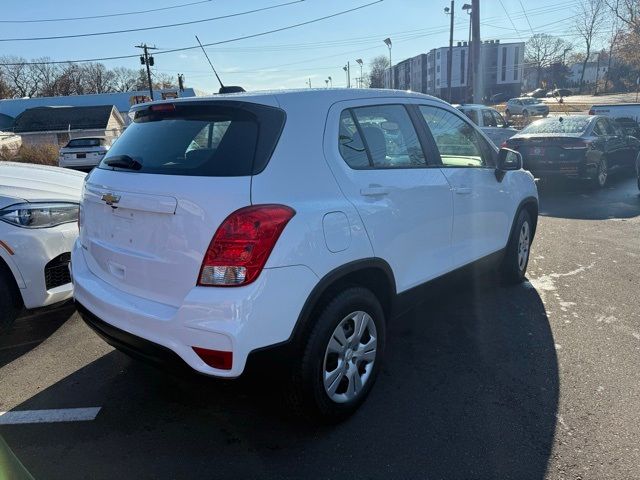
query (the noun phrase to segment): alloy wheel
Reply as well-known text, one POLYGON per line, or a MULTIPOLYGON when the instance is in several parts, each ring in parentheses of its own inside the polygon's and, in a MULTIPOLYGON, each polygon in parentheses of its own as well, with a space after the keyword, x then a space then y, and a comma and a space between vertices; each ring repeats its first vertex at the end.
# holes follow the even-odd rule
POLYGON ((325 353, 322 372, 325 391, 331 400, 337 403, 344 403, 357 398, 371 377, 377 350, 377 333, 375 324, 372 317, 364 311, 355 311, 342 319, 335 329, 329 340, 325 353))
POLYGON ((607 164, 605 159, 601 159, 599 164, 598 165, 597 178, 599 186, 603 187, 606 183, 608 175, 608 171, 607 164))
POLYGON ((518 267, 520 271, 523 271, 526 267, 529 255, 530 243, 530 229, 529 224, 526 220, 522 225, 520 231, 518 245, 518 267))

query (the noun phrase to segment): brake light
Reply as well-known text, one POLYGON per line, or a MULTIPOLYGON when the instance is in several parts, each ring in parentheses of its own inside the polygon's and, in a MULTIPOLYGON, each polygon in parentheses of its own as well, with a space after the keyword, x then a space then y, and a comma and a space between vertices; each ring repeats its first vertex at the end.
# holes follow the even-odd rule
POLYGON ((269 204, 251 206, 239 209, 228 216, 217 230, 205 254, 198 281, 199 286, 239 286, 246 285, 254 281, 260 274, 275 244, 286 225, 296 212, 288 206, 269 204))
POLYGON ((155 104, 150 106, 149 109, 152 112, 171 112, 175 111, 176 106, 172 103, 162 103, 160 104, 155 104))
POLYGON ((587 140, 583 140, 578 143, 566 144, 562 146, 563 149, 568 150, 580 150, 587 149, 591 148, 592 144, 592 142, 587 140))

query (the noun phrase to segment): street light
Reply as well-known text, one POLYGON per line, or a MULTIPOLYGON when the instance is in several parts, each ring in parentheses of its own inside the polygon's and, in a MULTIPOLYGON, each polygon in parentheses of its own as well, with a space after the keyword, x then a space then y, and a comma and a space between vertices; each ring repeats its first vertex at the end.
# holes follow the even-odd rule
POLYGON ((347 88, 351 88, 350 81, 350 65, 348 61, 347 65, 344 66, 343 69, 345 71, 347 80, 347 88))
POLYGON ((332 88, 332 78, 330 75, 328 78, 330 88, 332 88))
POLYGON ((391 52, 392 46, 392 42, 390 38, 389 37, 383 40, 384 42, 387 46, 389 50, 389 57, 390 79, 390 88, 393 89, 394 87, 394 80, 393 69, 391 52))
POLYGON ((359 80, 359 87, 362 88, 363 76, 363 60, 361 59, 356 59, 356 63, 360 65, 360 70, 361 74, 359 80))
POLYGON ((471 77, 472 67, 471 42, 472 36, 472 5, 467 3, 462 5, 462 10, 466 12, 469 16, 469 31, 468 36, 467 67, 467 91, 472 87, 471 77))
POLYGON ((453 41, 454 19, 454 0, 451 0, 451 7, 444 7, 444 13, 450 16, 450 31, 449 48, 449 52, 447 62, 447 72, 448 94, 448 99, 450 104, 452 100, 452 71, 453 49, 453 41))
POLYGON ((326 88, 328 88, 329 82, 329 80, 327 79, 325 79, 326 88))

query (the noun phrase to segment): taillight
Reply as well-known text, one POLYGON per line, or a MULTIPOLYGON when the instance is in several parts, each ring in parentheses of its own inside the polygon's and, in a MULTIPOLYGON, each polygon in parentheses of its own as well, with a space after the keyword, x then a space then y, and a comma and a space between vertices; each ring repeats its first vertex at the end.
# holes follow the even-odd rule
POLYGON ((591 148, 592 144, 592 142, 587 140, 583 140, 579 142, 578 143, 566 144, 562 146, 563 149, 568 150, 582 150, 591 148))
POLYGON ((195 353, 208 365, 214 368, 229 370, 232 368, 233 357, 233 353, 229 351, 222 351, 206 349, 201 347, 192 347, 195 353))
POLYGON ((239 209, 228 216, 216 231, 204 257, 197 285, 204 286, 239 286, 246 285, 254 281, 262 270, 274 246, 283 230, 291 218, 295 215, 295 211, 288 206, 268 204, 251 206, 239 209))

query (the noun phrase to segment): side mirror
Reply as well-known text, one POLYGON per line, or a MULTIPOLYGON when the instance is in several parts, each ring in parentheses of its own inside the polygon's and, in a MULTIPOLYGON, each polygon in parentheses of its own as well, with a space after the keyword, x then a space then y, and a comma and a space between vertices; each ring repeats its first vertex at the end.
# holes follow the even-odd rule
POLYGON ((507 171, 520 170, 523 166, 523 161, 522 156, 519 152, 505 148, 501 148, 498 153, 497 164, 495 171, 496 178, 500 183, 504 177, 504 176, 507 171))

